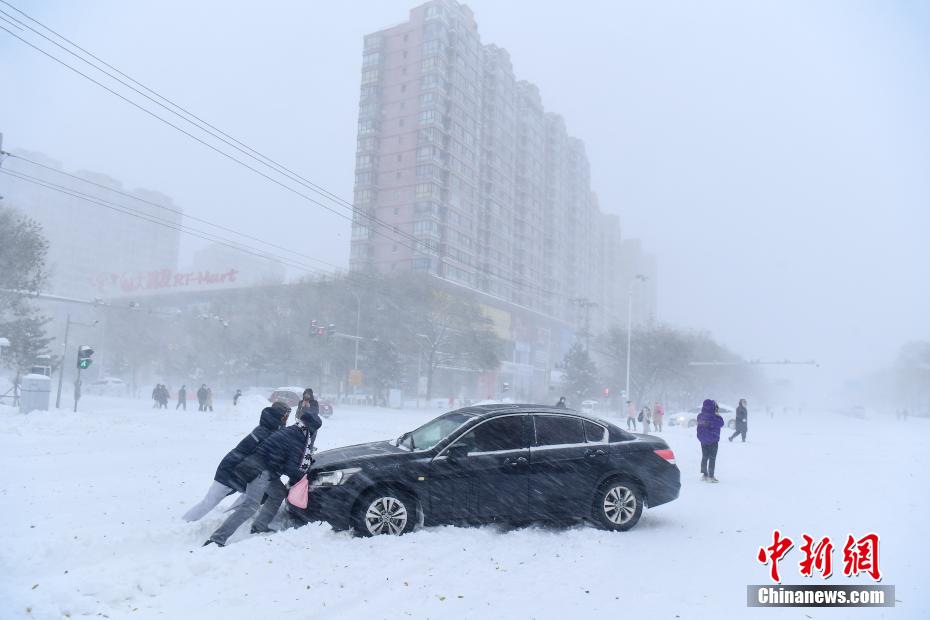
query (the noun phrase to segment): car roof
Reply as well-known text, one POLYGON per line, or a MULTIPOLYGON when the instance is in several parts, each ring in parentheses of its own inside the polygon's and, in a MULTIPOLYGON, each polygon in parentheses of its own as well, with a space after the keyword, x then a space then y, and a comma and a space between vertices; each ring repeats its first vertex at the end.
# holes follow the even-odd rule
POLYGON ((472 406, 457 410, 458 412, 467 414, 482 418, 488 418, 506 414, 521 413, 537 413, 568 414, 604 424, 609 424, 608 422, 597 417, 572 409, 560 408, 549 405, 529 404, 517 404, 491 404, 472 406))

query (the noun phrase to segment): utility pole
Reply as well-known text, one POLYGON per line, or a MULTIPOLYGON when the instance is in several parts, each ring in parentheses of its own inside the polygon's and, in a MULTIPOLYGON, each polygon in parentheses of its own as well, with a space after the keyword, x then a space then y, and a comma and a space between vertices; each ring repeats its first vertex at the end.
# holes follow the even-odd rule
POLYGON ((570 298, 569 303, 579 306, 579 316, 578 321, 581 326, 581 331, 585 341, 585 348, 588 352, 590 343, 590 309, 599 305, 595 302, 583 297, 582 297, 580 298, 570 298))
POLYGON ((66 355, 71 321, 70 316, 68 312, 66 322, 66 329, 65 331, 63 348, 64 350, 63 357, 59 366, 59 376, 56 399, 56 409, 60 408, 60 403, 63 379, 66 359, 66 355))
POLYGON ((626 400, 631 402, 630 389, 631 346, 632 322, 633 296, 633 286, 637 280, 645 282, 647 278, 641 274, 637 274, 629 283, 628 296, 628 335, 627 352, 626 375, 626 400))

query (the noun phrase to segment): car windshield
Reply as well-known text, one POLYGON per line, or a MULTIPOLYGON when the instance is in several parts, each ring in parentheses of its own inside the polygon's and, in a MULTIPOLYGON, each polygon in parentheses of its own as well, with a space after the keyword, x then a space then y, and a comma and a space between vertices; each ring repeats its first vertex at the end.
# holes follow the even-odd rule
POLYGON ((427 450, 431 448, 474 416, 460 411, 454 411, 442 415, 429 422, 413 431, 405 433, 397 440, 396 445, 411 450, 427 450))

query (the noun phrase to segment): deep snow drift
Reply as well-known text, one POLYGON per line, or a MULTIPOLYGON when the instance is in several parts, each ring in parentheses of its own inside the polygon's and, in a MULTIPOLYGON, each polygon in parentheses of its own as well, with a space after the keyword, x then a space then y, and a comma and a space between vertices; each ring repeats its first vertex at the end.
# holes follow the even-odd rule
MULTIPOLYGON (((0 406, 0 510, 4 516, 0 536, 0 618, 264 618, 546 618, 564 617, 673 618, 777 617, 782 618, 930 618, 925 532, 930 510, 929 420, 911 418, 904 423, 885 418, 860 420, 825 414, 768 419, 750 408, 749 443, 721 443, 717 469, 720 485, 699 482, 699 448, 692 430, 672 428, 661 434, 676 452, 684 480, 680 500, 648 511, 633 532, 614 534, 587 527, 471 528, 431 527, 400 538, 358 539, 320 524, 268 536, 250 536, 245 525, 225 549, 199 547, 223 518, 219 508, 197 524, 185 524, 179 516, 205 493, 219 459, 257 422, 261 400, 247 398, 235 409, 221 401, 214 413, 154 410, 145 402, 87 397, 77 415, 65 410, 24 415, 0 406), (758 547, 770 544, 774 527, 799 540, 802 533, 842 540, 848 534, 880 533, 883 583, 897 586, 895 609, 747 609, 745 585, 767 583, 768 568, 755 561, 758 547)), ((399 435, 441 412, 437 410, 339 409, 324 425, 317 444, 321 449, 399 435)), ((784 583, 825 583, 798 576, 796 548, 780 566, 784 583)), ((829 584, 872 583, 868 577, 849 579, 837 569, 829 584)), ((833 566, 842 566, 841 542, 833 566)))

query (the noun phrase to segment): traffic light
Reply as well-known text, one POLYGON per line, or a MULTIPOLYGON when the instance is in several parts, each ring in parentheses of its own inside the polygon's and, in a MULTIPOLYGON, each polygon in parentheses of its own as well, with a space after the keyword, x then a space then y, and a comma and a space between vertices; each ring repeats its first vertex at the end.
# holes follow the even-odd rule
POLYGON ((504 393, 509 392, 510 388, 510 384, 508 382, 504 382, 503 384, 502 382, 502 390, 501 388, 502 393, 504 393))
POLYGON ((605 397, 609 397, 609 388, 605 387, 603 391, 604 398, 605 397))
POLYGON ((92 363, 92 357, 95 351, 90 346, 84 345, 80 345, 78 351, 77 365, 79 369, 87 369, 92 363))
POLYGON ((316 320, 312 320, 310 324, 310 337, 321 337, 334 336, 336 333, 336 327, 334 324, 324 325, 320 323, 316 320))
POLYGON ((330 337, 333 337, 336 333, 336 326, 333 324, 329 324, 325 329, 325 334, 330 337))

